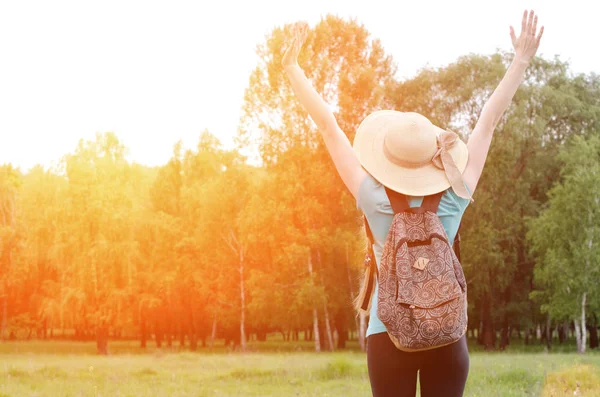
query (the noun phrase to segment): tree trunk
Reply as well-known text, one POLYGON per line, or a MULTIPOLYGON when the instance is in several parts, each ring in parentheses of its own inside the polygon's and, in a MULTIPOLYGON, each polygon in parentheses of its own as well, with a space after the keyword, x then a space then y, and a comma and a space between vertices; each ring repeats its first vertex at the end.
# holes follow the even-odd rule
POLYGON ((580 327, 579 323, 577 319, 575 319, 574 318, 573 323, 574 321, 575 335, 577 346, 577 351, 578 353, 582 353, 583 352, 581 336, 580 331, 580 327))
POLYGON ((583 292, 582 301, 581 323, 581 353, 585 353, 586 349, 587 340, 586 317, 586 310, 585 310, 587 294, 583 292))
POLYGON ((482 339, 485 350, 495 350, 496 336, 491 316, 491 304, 489 295, 485 294, 483 298, 483 322, 482 339))
MULTIPOLYGON (((316 306, 313 306, 313 330, 315 345, 315 352, 321 352, 321 347, 319 329, 318 314, 316 306)), ((312 278, 313 274, 311 253, 309 253, 308 258, 308 269, 310 277, 312 278)))
POLYGON ((335 329, 338 337, 336 345, 337 349, 345 349, 346 345, 346 341, 348 340, 349 336, 346 319, 345 313, 343 309, 340 309, 337 314, 335 320, 335 329))
POLYGON ((216 339, 217 322, 217 318, 216 313, 213 317, 213 322, 211 331, 211 335, 209 345, 210 348, 212 349, 214 345, 215 337, 216 339))
MULTIPOLYGON (((2 320, 0 328, 0 340, 4 341, 6 337, 7 320, 8 310, 8 292, 6 287, 5 290, 5 294, 3 299, 2 316, 2 320)), ((6 226, 11 225, 14 231, 15 217, 14 197, 9 197, 9 223, 7 221, 5 216, 3 223, 6 226)), ((10 271, 12 264, 12 243, 10 240, 8 243, 9 246, 8 251, 8 270, 10 271)))
POLYGON ((505 313, 503 323, 503 327, 501 332, 500 349, 501 350, 505 350, 506 347, 509 343, 509 322, 508 315, 509 314, 505 313))
POLYGON ((169 323, 167 325, 166 335, 167 343, 167 347, 171 348, 172 346, 172 334, 171 329, 172 319, 169 319, 169 323))
POLYGON ((592 319, 593 319, 592 323, 590 327, 590 349, 594 349, 598 347, 599 346, 598 333, 598 329, 597 318, 596 313, 592 313, 592 319))
POLYGON ((240 248, 239 253, 239 258, 240 262, 239 266, 240 280, 240 296, 241 300, 240 327, 240 345, 242 351, 246 351, 246 345, 245 322, 245 296, 244 273, 244 252, 243 248, 240 248))
POLYGON ((313 307, 313 332, 315 344, 315 351, 320 353, 321 349, 319 330, 318 316, 317 309, 313 307))
POLYGON ((0 340, 4 341, 6 338, 7 319, 7 315, 8 297, 6 296, 3 297, 2 312, 2 320, 0 328, 0 340))
POLYGON ((484 311, 484 304, 480 304, 480 314, 479 318, 480 320, 477 332, 477 342, 479 345, 483 345, 483 333, 484 321, 483 321, 485 309, 484 311))
MULTIPOLYGON (((1 334, 1 340, 5 341, 5 336, 7 325, 7 321, 8 295, 8 291, 5 290, 5 295, 3 301, 2 315, 1 334)), ((8 263, 8 269, 12 268, 12 242, 9 242, 8 263)), ((14 224, 14 206, 11 212, 11 224, 14 224)))
MULTIPOLYGON (((346 265, 349 285, 350 296, 352 302, 355 298, 355 295, 353 285, 354 284, 352 280, 350 268, 349 249, 347 242, 345 246, 346 265)), ((359 316, 354 316, 355 325, 357 333, 360 335, 360 325, 359 316)), ((361 347, 362 349, 362 345, 361 343, 361 347)))
MULTIPOLYGON (((328 350, 333 351, 335 347, 334 343, 332 330, 330 320, 329 311, 327 305, 327 298, 324 299, 323 306, 325 325, 325 331, 327 336, 328 346, 328 350)), ((320 250, 317 249, 316 252, 317 262, 320 266, 322 264, 321 259, 320 250)), ((320 276, 321 285, 325 291, 325 285, 323 279, 323 272, 321 272, 320 276)))
POLYGON ((367 315, 365 312, 361 311, 359 314, 360 321, 360 325, 358 331, 358 337, 360 346, 362 351, 366 351, 366 335, 367 323, 366 319, 367 315))
POLYGON ((109 354, 108 353, 108 331, 107 326, 103 325, 99 325, 96 330, 96 338, 97 350, 98 354, 105 355, 109 354))
POLYGON ((183 326, 184 325, 180 323, 179 332, 179 347, 184 348, 185 346, 185 331, 183 326))
POLYGON ((328 340, 328 349, 332 351, 334 350, 334 345, 333 336, 330 324, 329 313, 326 302, 324 305, 325 324, 325 328, 328 340))
POLYGON ((193 351, 197 351, 198 345, 196 329, 196 325, 194 312, 194 308, 193 301, 191 301, 190 304, 190 350, 193 351))
POLYGON ((561 324, 558 324, 557 327, 557 332, 558 336, 559 344, 563 344, 566 339, 566 334, 564 328, 565 327, 561 324))
POLYGON ((146 348, 147 344, 147 325, 146 327, 147 322, 144 309, 143 311, 142 309, 140 312, 141 320, 140 318, 141 326, 140 324, 141 340, 140 347, 142 348, 146 348))
POLYGON ((162 349, 163 334, 159 324, 158 321, 155 324, 155 339, 156 347, 160 349, 161 347, 162 349))
POLYGON ((329 346, 327 346, 328 342, 325 331, 325 327, 323 318, 319 318, 319 334, 321 337, 321 343, 320 348, 321 346, 321 351, 329 350, 329 346))
POLYGON ((564 341, 565 340, 566 342, 569 338, 570 328, 570 322, 567 320, 565 320, 563 324, 564 341))
POLYGON ((547 315, 546 330, 546 346, 549 351, 551 349, 552 341, 552 335, 551 318, 549 314, 547 315))

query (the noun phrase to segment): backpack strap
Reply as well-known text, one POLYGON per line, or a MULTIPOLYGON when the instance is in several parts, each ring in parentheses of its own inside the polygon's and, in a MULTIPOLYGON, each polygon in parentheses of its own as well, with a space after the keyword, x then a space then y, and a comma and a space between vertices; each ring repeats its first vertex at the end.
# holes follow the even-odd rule
POLYGON ((459 227, 456 234, 453 244, 453 248, 456 256, 459 262, 461 261, 460 250, 460 244, 461 240, 460 231, 461 226, 459 223, 459 227))
POLYGON ((394 214, 406 211, 410 209, 410 206, 406 196, 398 192, 392 190, 385 186, 385 191, 392 207, 394 214))
POLYGON ((442 191, 442 192, 435 194, 427 196, 424 197, 421 207, 422 208, 435 214, 437 214, 437 212, 442 196, 445 192, 446 191, 442 191))
MULTIPOLYGON (((395 214, 409 210, 410 206, 407 197, 401 193, 397 192, 385 187, 385 190, 393 210, 395 214)), ((435 213, 437 213, 438 208, 441 201, 441 198, 445 191, 424 197, 421 207, 426 210, 435 213)))
MULTIPOLYGON (((438 207, 441 201, 441 198, 445 192, 445 191, 439 193, 425 197, 421 206, 421 207, 428 211, 430 211, 437 214, 438 207)), ((461 260, 460 255, 460 243, 461 239, 460 234, 460 223, 452 246, 454 250, 456 256, 459 261, 461 260)))

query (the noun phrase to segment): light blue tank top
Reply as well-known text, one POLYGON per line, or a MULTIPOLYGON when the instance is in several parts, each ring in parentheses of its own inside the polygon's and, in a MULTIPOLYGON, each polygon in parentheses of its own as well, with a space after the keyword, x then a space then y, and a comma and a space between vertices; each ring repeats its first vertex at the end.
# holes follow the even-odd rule
MULTIPOLYGON (((370 174, 360 184, 357 196, 357 206, 365 215, 372 231, 375 243, 373 247, 378 268, 384 244, 392 222, 394 214, 383 185, 374 179, 370 174)), ((450 242, 454 241, 463 214, 470 201, 459 197, 450 187, 442 196, 437 213, 442 223, 450 242)), ((386 332, 386 327, 377 316, 377 302, 378 292, 376 287, 373 294, 369 321, 366 336, 379 333, 386 332)), ((410 207, 417 207, 421 205, 424 197, 417 197, 407 196, 410 207)))

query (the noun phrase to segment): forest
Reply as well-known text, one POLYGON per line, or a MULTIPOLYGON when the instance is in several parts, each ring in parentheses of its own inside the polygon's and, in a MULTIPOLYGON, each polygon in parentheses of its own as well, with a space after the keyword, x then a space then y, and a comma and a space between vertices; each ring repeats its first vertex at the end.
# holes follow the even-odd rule
MULTIPOLYGON (((363 277, 366 240, 362 218, 351 195, 341 182, 314 123, 297 102, 281 68, 282 50, 291 25, 274 28, 257 48, 258 63, 249 77, 234 147, 225 147, 211 131, 200 131, 195 149, 175 143, 170 161, 155 168, 131 162, 117 131, 98 134, 94 140, 83 140, 54 167, 37 166, 26 171, 7 163, 0 167, 0 340, 95 340, 99 354, 107 354, 111 340, 138 340, 141 345, 182 346, 193 351, 223 343, 243 352, 249 340, 262 341, 272 338, 312 341, 315 351, 344 350, 347 341, 357 339, 362 347, 367 319, 352 307, 363 277)), ((461 225, 461 257, 468 283, 469 335, 487 350, 504 350, 514 338, 549 346, 574 337, 579 352, 597 348, 600 307, 600 75, 574 73, 561 58, 536 57, 496 132, 480 183, 461 225)), ((504 74, 512 58, 512 53, 468 54, 443 67, 425 67, 410 79, 398 79, 395 68, 403 59, 393 59, 360 22, 327 15, 311 30, 299 62, 315 87, 335 111, 339 125, 352 141, 359 122, 373 110, 388 109, 420 112, 437 125, 455 131, 466 141, 487 99, 504 74)))

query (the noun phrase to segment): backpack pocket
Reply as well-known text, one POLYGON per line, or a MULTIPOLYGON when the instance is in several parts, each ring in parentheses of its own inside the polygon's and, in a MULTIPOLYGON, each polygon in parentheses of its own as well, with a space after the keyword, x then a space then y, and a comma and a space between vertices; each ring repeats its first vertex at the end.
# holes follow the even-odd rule
POLYGON ((415 245, 403 244, 395 258, 396 282, 396 290, 395 299, 396 303, 428 309, 437 307, 462 295, 465 291, 465 286, 460 281, 460 275, 456 274, 459 269, 463 273, 459 263, 456 269, 453 253, 448 243, 443 240, 432 238, 429 244, 421 245, 415 245))

